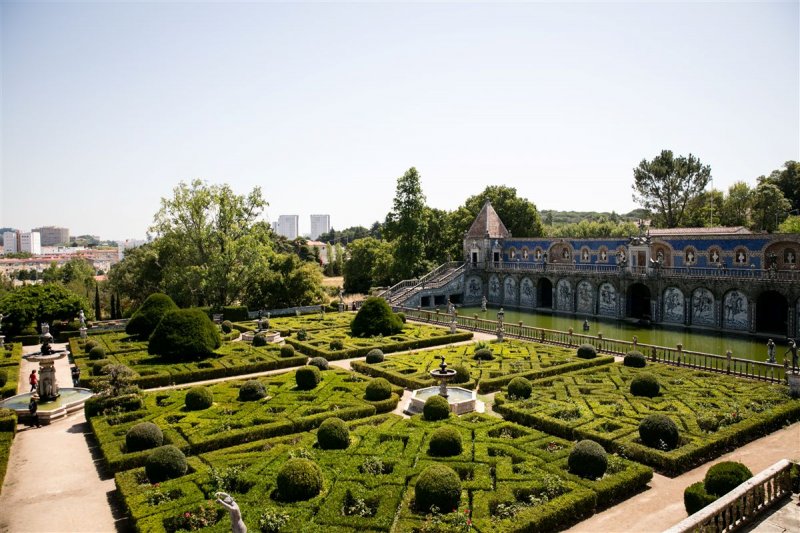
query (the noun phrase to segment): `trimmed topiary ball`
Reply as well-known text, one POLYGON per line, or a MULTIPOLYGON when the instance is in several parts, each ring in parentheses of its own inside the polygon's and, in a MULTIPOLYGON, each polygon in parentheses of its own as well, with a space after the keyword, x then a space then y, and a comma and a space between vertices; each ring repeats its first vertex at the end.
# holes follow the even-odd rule
POLYGON ((309 360, 308 364, 317 368, 321 371, 328 370, 329 368, 329 364, 328 360, 323 357, 314 357, 309 360))
POLYGON ((259 380, 248 380, 239 389, 238 399, 241 401, 257 401, 265 398, 267 394, 265 386, 259 380))
POLYGON ((188 390, 185 397, 185 404, 187 409, 191 411, 207 409, 213 405, 213 394, 209 389, 203 386, 196 386, 188 390))
POLYGON ((171 445, 167 445, 155 449, 147 458, 145 464, 145 472, 151 484, 158 483, 184 475, 188 471, 188 466, 185 455, 176 447, 171 445))
POLYGON ((457 384, 466 383, 470 380, 470 375, 469 371, 465 366, 461 365, 456 365, 452 367, 452 368, 456 373, 453 379, 453 383, 459 383, 457 384))
POLYGON ((165 314, 169 311, 178 309, 178 307, 168 295, 160 293, 153 293, 143 303, 141 307, 134 312, 126 326, 126 333, 130 335, 138 335, 141 339, 145 339, 149 338, 165 314))
POLYGON ((720 497, 729 492, 753 476, 752 472, 743 464, 739 462, 729 461, 724 461, 711 466, 704 477, 704 486, 707 493, 716 497, 720 497))
POLYGON ((366 356, 366 363, 370 364, 374 364, 383 362, 385 358, 383 352, 379 349, 376 348, 369 351, 366 356))
POLYGON ((508 383, 508 394, 517 398, 526 399, 530 397, 532 392, 532 387, 531 383, 528 379, 521 377, 515 377, 508 383))
POLYGON ((481 348, 476 350, 474 354, 474 359, 478 360, 487 361, 493 360, 494 358, 492 350, 489 348, 481 348))
POLYGON ((102 346, 98 345, 92 348, 89 352, 89 360, 99 360, 105 358, 106 354, 105 350, 102 346))
POLYGON ((304 329, 300 329, 297 333, 296 335, 298 340, 301 341, 306 341, 308 337, 308 332, 304 329))
POLYGON ((403 327, 403 323, 391 309, 388 304, 383 298, 375 297, 369 297, 363 304, 351 323, 351 332, 354 337, 369 337, 381 335, 388 336, 396 334, 402 331, 403 327))
POLYGON ((151 336, 148 346, 148 353, 177 359, 190 359, 212 355, 221 344, 220 333, 215 325, 202 310, 196 308, 167 311, 151 336))
POLYGON ((316 496, 321 492, 323 483, 321 470, 317 464, 310 460, 302 458, 294 458, 288 460, 279 472, 276 480, 279 499, 290 502, 307 500, 316 496))
POLYGON ((641 352, 637 351, 629 351, 625 356, 623 360, 623 365, 629 367, 637 368, 641 368, 645 367, 647 363, 645 356, 641 352))
POLYGON ((462 444, 462 438, 460 433, 454 427, 440 427, 433 432, 430 439, 428 453, 433 456, 442 457, 454 456, 461 454, 463 449, 462 444))
POLYGON ((569 455, 568 460, 568 467, 570 472, 581 477, 591 479, 596 479, 602 477, 606 471, 608 464, 607 454, 603 447, 597 442, 587 439, 579 442, 574 446, 569 455))
POLYGON ((434 421, 446 419, 450 416, 450 407, 447 399, 437 394, 430 397, 425 401, 423 408, 423 416, 426 421, 434 421))
POLYGON ((227 334, 232 332, 233 326, 232 322, 228 320, 224 320, 221 324, 221 328, 223 332, 227 334))
POLYGON ((369 401, 378 401, 385 400, 391 397, 391 393, 392 391, 390 383, 384 378, 376 378, 367 384, 365 392, 365 398, 369 401))
POLYGON ((684 492, 684 504, 687 514, 691 515, 697 512, 716 500, 716 497, 707 493, 705 489, 703 481, 699 481, 687 487, 684 492))
POLYGON ((415 487, 415 505, 418 511, 426 513, 434 506, 443 512, 458 508, 461 495, 461 481, 458 475, 453 469, 441 464, 435 464, 426 468, 417 479, 415 487))
POLYGON ((646 417, 640 422, 639 429, 640 440, 647 446, 667 451, 675 448, 680 443, 680 438, 677 426, 673 420, 662 414, 651 414, 646 417))
POLYGON ((319 369, 314 366, 305 366, 297 369, 295 376, 297 388, 301 390, 310 390, 315 388, 319 384, 321 377, 319 369))
POLYGON ((630 384, 630 391, 632 395, 652 398, 659 395, 660 386, 654 375, 643 373, 634 377, 630 384))
POLYGON ((268 343, 265 335, 260 333, 258 333, 253 337, 252 344, 255 347, 262 347, 267 345, 268 343))
POLYGON ((597 357, 597 352, 594 346, 590 344, 581 344, 577 350, 577 357, 585 359, 592 359, 597 357))
POLYGON ((84 345, 84 349, 87 354, 90 353, 91 350, 99 345, 97 341, 95 340, 88 340, 84 345))
POLYGON ((131 427, 126 434, 126 451, 133 452, 145 450, 158 447, 163 444, 163 434, 161 429, 155 424, 151 422, 142 422, 131 427))
POLYGON ((344 347, 342 340, 338 339, 333 339, 329 344, 330 350, 334 351, 338 351, 343 349, 344 347))
POLYGON ((345 424, 340 418, 332 417, 323 421, 318 430, 317 435, 317 442, 321 449, 346 449, 349 445, 350 441, 349 430, 345 424))
POLYGON ((280 356, 283 358, 295 357, 295 347, 289 344, 284 344, 280 349, 280 356))

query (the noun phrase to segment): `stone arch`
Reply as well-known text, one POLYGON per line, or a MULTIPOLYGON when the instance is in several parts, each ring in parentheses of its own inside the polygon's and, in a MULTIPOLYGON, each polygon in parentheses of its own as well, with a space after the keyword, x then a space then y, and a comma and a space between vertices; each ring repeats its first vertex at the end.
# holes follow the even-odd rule
POLYGON ((537 283, 537 299, 539 307, 553 309, 553 285, 551 280, 546 277, 541 277, 537 283))
POLYGON ((778 270, 788 270, 800 268, 800 242, 785 240, 772 243, 766 247, 764 251, 763 268, 770 268, 771 264, 774 262, 778 270))
POLYGON ((715 317, 715 299, 714 295, 709 289, 700 287, 694 290, 692 294, 691 306, 692 320, 692 325, 714 326, 716 322, 715 317))
POLYGON ((499 278, 497 274, 493 274, 489 277, 488 286, 488 299, 493 302, 499 302, 501 295, 501 284, 499 278))
POLYGON ((779 292, 774 290, 768 290, 761 293, 758 297, 756 303, 756 332, 771 333, 781 335, 785 335, 788 330, 788 310, 789 306, 787 298, 779 292))
POLYGON ((639 319, 651 319, 651 307, 650 303, 652 298, 650 288, 646 285, 642 283, 634 283, 627 288, 627 316, 639 319))
POLYGON ((745 331, 749 329, 748 316, 749 318, 748 299, 747 294, 737 289, 727 291, 723 299, 722 314, 722 327, 725 329, 744 330, 745 331))
POLYGON ((606 316, 617 316, 618 308, 618 293, 614 285, 609 282, 603 282, 598 289, 598 314, 606 316))
POLYGON ((558 242, 551 245, 548 252, 548 261, 552 263, 563 263, 572 262, 574 251, 571 245, 567 242, 558 242))
POLYGON ((750 251, 744 246, 739 246, 735 248, 733 256, 733 264, 737 266, 745 266, 749 264, 750 258, 750 251))
POLYGON ((528 260, 529 256, 529 250, 527 246, 523 246, 522 249, 522 259, 524 260, 528 260))
POLYGON ((580 255, 580 261, 583 263, 590 263, 591 261, 591 251, 588 246, 584 246, 581 248, 580 255))
POLYGON ((607 263, 609 259, 608 247, 604 245, 599 247, 598 252, 598 262, 603 263, 607 263))
POLYGON ((507 257, 508 255, 509 260, 513 260, 516 258, 517 252, 516 248, 512 245, 508 250, 507 257))
POLYGON ((560 279, 556 286, 556 309, 564 311, 573 311, 573 292, 572 285, 567 279, 560 279))
POLYGON ((504 281, 504 302, 511 304, 515 304, 517 300, 517 295, 516 280, 511 276, 507 276, 504 281))
POLYGON ((576 312, 590 314, 594 314, 595 302, 595 292, 594 287, 588 280, 583 280, 578 283, 576 291, 576 312))
POLYGON ((713 245, 708 248, 707 253, 707 264, 710 266, 717 266, 721 264, 723 259, 723 253, 721 248, 717 245, 713 245))
POLYGON ((536 292, 535 287, 531 279, 524 276, 520 282, 520 305, 524 307, 528 307, 532 308, 536 306, 536 292))
POLYGON ((662 320, 665 322, 676 323, 680 324, 684 323, 685 309, 685 301, 683 292, 678 287, 667 287, 663 293, 663 301, 662 320))
POLYGON ((661 267, 669 267, 673 266, 673 249, 668 243, 661 241, 657 241, 653 244, 652 251, 652 258, 655 260, 661 260, 661 267))

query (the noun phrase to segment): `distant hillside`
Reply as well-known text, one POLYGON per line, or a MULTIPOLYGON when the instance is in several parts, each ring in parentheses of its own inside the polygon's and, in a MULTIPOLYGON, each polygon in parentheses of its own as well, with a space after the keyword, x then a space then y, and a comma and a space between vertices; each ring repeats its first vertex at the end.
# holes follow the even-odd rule
POLYGON ((636 209, 626 214, 618 214, 615 212, 585 212, 571 211, 541 210, 540 215, 544 224, 549 225, 556 225, 576 224, 583 220, 591 221, 630 222, 636 222, 640 219, 647 219, 651 217, 646 209, 636 209))

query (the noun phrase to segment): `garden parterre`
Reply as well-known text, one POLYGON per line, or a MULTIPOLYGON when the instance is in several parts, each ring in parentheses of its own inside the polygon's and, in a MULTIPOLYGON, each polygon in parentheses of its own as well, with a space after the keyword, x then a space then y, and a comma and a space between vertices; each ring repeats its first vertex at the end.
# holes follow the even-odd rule
POLYGON ((440 357, 444 355, 448 366, 462 365, 468 369, 470 376, 469 382, 457 384, 467 388, 478 388, 481 393, 489 393, 500 389, 516 376, 534 379, 593 366, 609 364, 615 360, 609 356, 586 359, 577 358, 575 349, 511 340, 506 340, 502 342, 493 342, 488 345, 493 353, 493 360, 480 360, 475 357, 476 344, 457 346, 449 346, 438 349, 393 356, 381 363, 369 364, 363 361, 355 361, 350 364, 354 370, 375 377, 382 377, 396 385, 414 389, 434 385, 434 381, 429 372, 440 365, 440 357))
POLYGON ((188 455, 264 438, 309 430, 316 427, 327 418, 334 416, 344 419, 362 418, 393 410, 399 401, 398 391, 393 392, 390 398, 380 401, 368 401, 364 397, 367 380, 352 373, 339 369, 331 369, 321 373, 321 381, 313 390, 298 390, 295 383, 295 372, 259 378, 266 388, 267 397, 258 401, 243 401, 238 399, 239 391, 245 380, 230 381, 206 387, 213 395, 214 404, 206 410, 188 411, 185 406, 186 389, 145 393, 142 408, 132 412, 114 412, 89 418, 91 425, 98 438, 103 455, 112 470, 119 470, 142 464, 149 452, 126 452, 125 437, 128 429, 141 422, 153 422, 163 431, 165 442, 177 446, 188 455))
POLYGON ((418 417, 406 421, 394 415, 383 415, 350 422, 350 446, 345 450, 323 450, 317 447, 315 433, 307 432, 238 445, 189 458, 190 474, 152 486, 141 468, 116 474, 116 484, 140 531, 175 531, 182 528, 215 531, 229 531, 229 522, 217 505, 207 502, 218 489, 233 494, 251 531, 268 531, 264 524, 284 521, 283 531, 418 531, 435 519, 414 506, 414 487, 418 474, 432 463, 447 464, 458 473, 463 487, 458 511, 445 510, 444 521, 469 521, 476 532, 561 529, 643 489, 652 476, 651 469, 613 455, 606 475, 597 481, 581 479, 566 472, 566 459, 572 443, 486 415, 473 414, 440 422, 427 422, 418 417), (323 492, 309 500, 289 504, 274 500, 277 473, 290 457, 310 457, 323 471, 323 492), (453 457, 430 457, 427 447, 433 430, 443 426, 454 427, 463 438, 463 452, 453 457))
POLYGON ((0 350, 0 381, 0 399, 15 395, 17 390, 22 352, 22 344, 18 343, 9 343, 4 345, 0 350))
POLYGON ((676 475, 716 457, 728 450, 771 432, 787 423, 800 419, 800 400, 791 399, 785 386, 759 382, 696 370, 651 364, 644 368, 633 368, 615 364, 533 381, 533 394, 527 399, 510 398, 506 393, 496 394, 494 410, 508 419, 568 439, 593 439, 606 448, 653 467, 669 475, 676 475), (667 451, 647 447, 639 440, 638 425, 643 418, 654 413, 666 415, 678 425, 681 443, 674 449, 667 451), (631 379, 643 373, 654 375, 660 384, 660 394, 653 398, 635 396, 629 391, 631 379))

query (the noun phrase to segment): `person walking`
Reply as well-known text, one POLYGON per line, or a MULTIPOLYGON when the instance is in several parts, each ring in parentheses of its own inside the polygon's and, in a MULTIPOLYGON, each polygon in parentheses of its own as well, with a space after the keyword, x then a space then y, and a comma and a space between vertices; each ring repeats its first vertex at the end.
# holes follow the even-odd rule
POLYGON ((34 369, 31 373, 29 377, 29 382, 31 386, 30 392, 31 391, 32 392, 36 391, 38 383, 38 378, 36 370, 34 369))
POLYGON ((35 426, 39 429, 41 425, 37 411, 38 411, 38 406, 35 395, 31 397, 28 407, 31 419, 31 427, 35 426))

